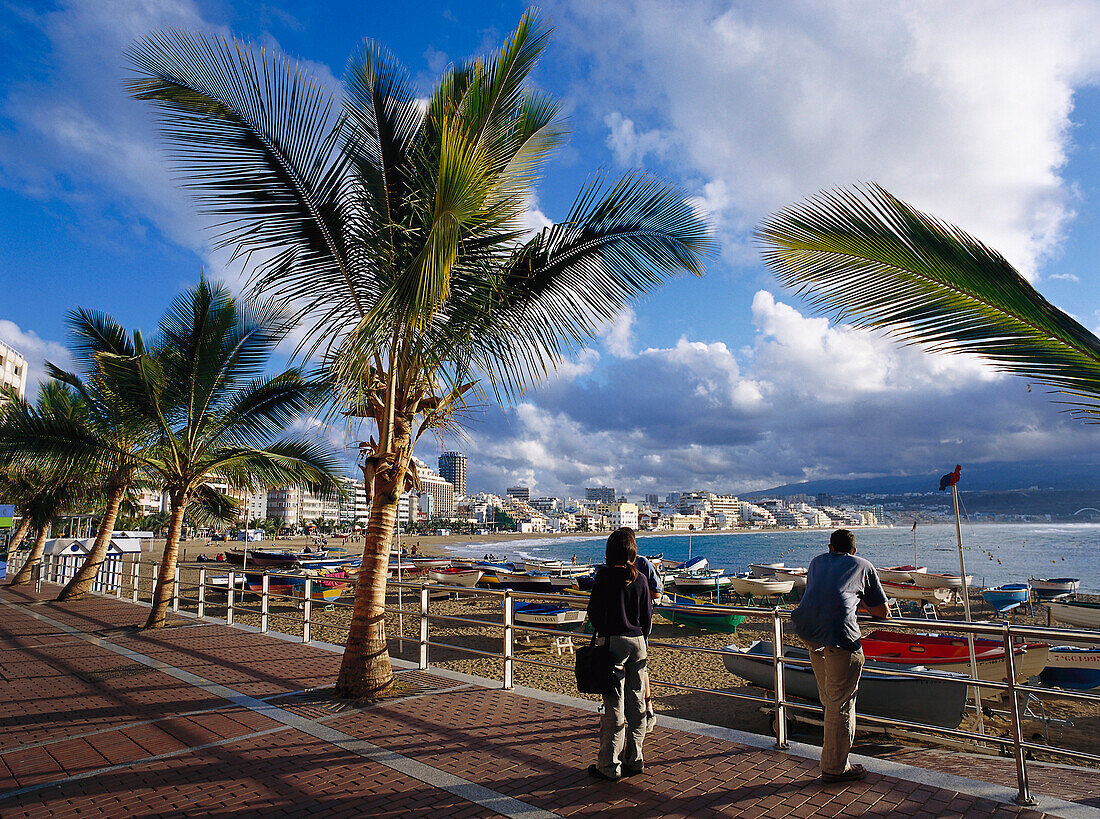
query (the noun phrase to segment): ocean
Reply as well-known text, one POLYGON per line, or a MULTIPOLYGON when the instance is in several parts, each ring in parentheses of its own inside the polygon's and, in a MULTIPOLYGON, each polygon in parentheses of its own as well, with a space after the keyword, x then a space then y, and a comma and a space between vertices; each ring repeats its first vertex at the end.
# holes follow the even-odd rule
MULTIPOLYGON (((963 551, 967 574, 973 574, 975 586, 992 586, 1012 582, 1024 582, 1031 577, 1073 577, 1081 579, 1081 592, 1100 593, 1100 524, 980 524, 962 526, 963 551)), ((729 533, 715 532, 688 534, 646 534, 639 537, 639 551, 645 555, 662 554, 666 559, 681 561, 691 556, 705 555, 713 568, 725 568, 728 573, 747 570, 749 563, 783 562, 788 566, 806 566, 814 556, 828 550, 828 530, 800 530, 779 532, 759 531, 729 533)), ((456 557, 479 558, 488 553, 513 559, 571 559, 575 554, 578 563, 602 563, 606 536, 579 535, 567 537, 491 543, 470 542, 449 547, 456 557)), ((914 534, 908 527, 855 529, 858 553, 879 566, 906 565, 914 561, 914 534)), ((919 525, 916 532, 916 562, 932 571, 958 573, 955 525, 919 525)))

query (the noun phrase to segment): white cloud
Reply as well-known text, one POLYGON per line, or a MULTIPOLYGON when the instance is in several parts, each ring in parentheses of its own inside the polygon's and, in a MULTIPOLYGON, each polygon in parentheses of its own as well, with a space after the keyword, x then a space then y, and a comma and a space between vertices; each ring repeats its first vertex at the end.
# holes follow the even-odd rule
POLYGON ((1057 274, 1053 274, 1048 277, 1053 280, 1063 280, 1077 283, 1081 280, 1077 275, 1070 273, 1059 273, 1057 274))
POLYGON ((606 348, 612 355, 622 358, 629 358, 634 356, 634 325, 636 321, 636 314, 632 308, 626 307, 607 325, 601 334, 606 348))
POLYGON ((27 399, 33 401, 39 384, 48 380, 44 367, 46 360, 64 370, 71 370, 73 362, 70 351, 61 343, 40 338, 37 334, 29 330, 24 331, 12 321, 0 319, 0 340, 24 357, 27 362, 27 399))
POLYGON ((608 142, 621 162, 655 153, 649 134, 670 158, 668 169, 705 190, 702 199, 722 201, 716 209, 728 252, 743 258, 745 233, 767 213, 822 189, 874 180, 916 205, 969 230, 996 248, 1029 277, 1055 251, 1073 214, 1074 194, 1060 175, 1071 147, 1073 92, 1100 77, 1100 4, 1080 2, 933 2, 911 5, 865 0, 740 4, 654 0, 613 3, 561 0, 554 11, 559 41, 578 51, 589 73, 578 83, 578 95, 609 128, 608 142))

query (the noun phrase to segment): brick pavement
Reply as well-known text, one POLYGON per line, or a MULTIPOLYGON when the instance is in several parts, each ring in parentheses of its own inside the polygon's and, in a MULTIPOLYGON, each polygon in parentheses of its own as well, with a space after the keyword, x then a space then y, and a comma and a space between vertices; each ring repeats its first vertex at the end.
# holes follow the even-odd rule
POLYGON ((1041 816, 959 788, 920 784, 929 777, 871 775, 860 784, 821 786, 813 760, 724 738, 659 726, 647 744, 647 774, 615 784, 592 781, 584 770, 596 755, 596 720, 592 711, 416 671, 403 672, 423 693, 362 709, 329 710, 305 701, 292 708, 287 693, 332 683, 339 657, 327 650, 214 624, 195 624, 148 634, 125 629, 143 621, 145 609, 100 596, 65 604, 44 602, 28 591, 3 588, 0 597, 0 816, 150 816, 282 814, 429 816, 562 815, 805 817, 897 814, 904 816, 1041 816))

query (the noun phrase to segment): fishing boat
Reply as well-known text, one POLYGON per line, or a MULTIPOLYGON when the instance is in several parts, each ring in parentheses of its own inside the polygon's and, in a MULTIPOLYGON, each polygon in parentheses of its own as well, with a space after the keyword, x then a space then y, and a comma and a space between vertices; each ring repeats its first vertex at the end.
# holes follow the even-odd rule
POLYGON ((691 573, 706 570, 709 565, 709 561, 707 557, 703 556, 698 556, 689 559, 681 563, 665 563, 665 568, 670 571, 691 573))
POLYGON ((1039 675, 1042 682, 1048 685, 1075 690, 1088 690, 1100 687, 1100 648, 1086 648, 1070 646, 1056 646, 1050 648, 1047 665, 1039 675))
POLYGON ((805 589, 807 584, 808 569, 799 567, 801 568, 791 568, 777 569, 775 572, 775 577, 780 580, 787 580, 792 581, 795 589, 805 589))
POLYGON ((440 584, 473 588, 481 579, 484 573, 478 569, 454 567, 446 567, 448 568, 430 569, 428 573, 429 578, 440 584))
POLYGON ((1029 598, 1029 586, 1025 583, 1017 583, 1013 584, 1005 584, 997 587, 984 589, 981 594, 986 603, 998 613, 1004 613, 1028 602, 1029 598))
POLYGON ((731 585, 731 578, 725 575, 723 569, 718 570, 700 571, 678 575, 674 578, 673 582, 677 589, 699 593, 713 593, 731 585))
POLYGON ((1034 595, 1037 600, 1044 600, 1055 599, 1070 595, 1074 595, 1078 592, 1081 582, 1079 578, 1030 578, 1029 584, 1034 595))
MULTIPOLYGON (((962 589, 963 583, 959 576, 945 573, 919 572, 913 572, 912 579, 914 584, 922 587, 929 588, 962 589)), ((970 586, 973 581, 973 575, 965 575, 965 585, 970 586)))
POLYGON ((486 571, 476 585, 483 588, 542 593, 552 593, 566 589, 573 583, 572 578, 558 577, 553 577, 549 575, 520 572, 501 572, 491 573, 486 571))
POLYGON ((422 570, 429 570, 449 567, 452 564, 450 558, 427 557, 409 557, 409 562, 413 563, 416 568, 422 570))
POLYGON ((658 573, 662 572, 664 565, 663 553, 655 555, 645 555, 646 559, 648 559, 658 573))
POLYGON ((1100 629, 1100 604, 1062 600, 1056 601, 1052 600, 1045 603, 1050 610, 1052 619, 1060 624, 1089 629, 1100 629))
POLYGON ((351 589, 350 577, 346 571, 340 570, 317 574, 307 572, 300 580, 296 578, 293 588, 294 597, 305 598, 306 579, 312 580, 311 587, 311 599, 316 602, 331 603, 337 600, 351 589))
POLYGON ((893 598, 899 600, 929 602, 934 604, 945 604, 950 600, 951 590, 944 588, 927 588, 908 583, 899 583, 887 581, 880 581, 884 591, 888 598, 893 598))
POLYGON ((881 581, 900 583, 912 583, 914 574, 917 573, 927 573, 927 567, 907 565, 884 568, 879 568, 876 570, 881 581))
POLYGON ((527 603, 514 603, 513 614, 515 625, 525 625, 548 629, 577 630, 586 619, 586 612, 559 604, 527 602, 527 603))
POLYGON ((730 577, 733 593, 744 596, 759 597, 787 594, 793 590, 796 581, 781 579, 774 577, 753 577, 748 572, 730 577))
MULTIPOLYGON (((865 656, 878 662, 904 665, 917 663, 939 670, 949 671, 970 675, 971 661, 968 640, 964 637, 934 634, 916 634, 876 629, 861 640, 865 656)), ((1005 655, 1003 643, 998 640, 974 638, 974 657, 979 679, 1004 682, 1005 678, 1005 655)), ((1047 664, 1049 645, 1045 643, 1015 643, 1013 651, 1017 680, 1021 682, 1039 674, 1047 664)), ((983 689, 981 693, 983 699, 998 699, 1001 692, 991 689, 983 689)))
MULTIPOLYGON (((296 578, 283 573, 268 576, 268 596, 277 597, 292 597, 296 583, 296 578)), ((245 583, 248 590, 257 594, 262 594, 263 588, 263 573, 245 572, 245 583)))
MULTIPOLYGON (((282 550, 242 549, 227 549, 224 553, 226 562, 235 567, 262 568, 291 568, 297 564, 298 559, 306 553, 282 550)), ((313 557, 324 557, 327 553, 323 552, 307 553, 313 557)))
POLYGON ((755 564, 749 564, 749 571, 752 577, 763 578, 774 577, 776 574, 776 570, 784 569, 786 565, 782 562, 777 563, 755 564))
MULTIPOLYGON (((931 670, 922 665, 897 666, 867 660, 859 682, 856 707, 859 713, 889 719, 895 719, 947 728, 956 728, 961 722, 966 708, 967 688, 964 675, 940 670, 931 670), (881 673, 885 670, 896 671, 911 670, 935 676, 920 678, 901 677, 881 673)), ((730 673, 759 687, 774 691, 773 644, 765 641, 753 641, 746 650, 732 644, 723 648, 722 661, 730 673)), ((814 703, 820 703, 816 679, 811 667, 786 665, 784 669, 784 684, 786 693, 814 703)), ((784 645, 783 654, 785 658, 809 660, 807 649, 784 645)))
POLYGON ((523 568, 527 571, 535 572, 559 570, 564 569, 566 564, 560 560, 545 560, 532 559, 523 561, 523 568))
POLYGON ((328 569, 353 568, 361 566, 362 561, 362 557, 334 556, 330 554, 324 557, 299 557, 296 562, 297 566, 304 569, 314 569, 321 570, 328 569))
POLYGON ((734 633, 739 625, 744 622, 746 616, 730 613, 728 609, 684 595, 665 594, 658 603, 654 605, 654 611, 666 620, 674 624, 688 626, 726 633, 734 633))

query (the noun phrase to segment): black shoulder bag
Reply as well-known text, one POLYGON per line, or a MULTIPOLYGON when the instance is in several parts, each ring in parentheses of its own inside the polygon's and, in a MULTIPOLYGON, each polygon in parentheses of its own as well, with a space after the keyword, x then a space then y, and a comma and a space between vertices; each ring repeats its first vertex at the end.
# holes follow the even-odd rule
POLYGON ((602 645, 597 644, 597 635, 594 631, 591 642, 587 645, 576 648, 575 657, 575 674, 579 693, 603 695, 608 694, 616 684, 610 652, 610 643, 607 637, 602 645))

